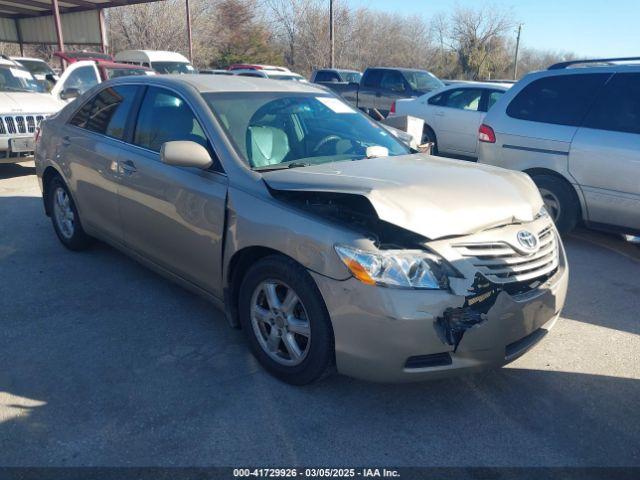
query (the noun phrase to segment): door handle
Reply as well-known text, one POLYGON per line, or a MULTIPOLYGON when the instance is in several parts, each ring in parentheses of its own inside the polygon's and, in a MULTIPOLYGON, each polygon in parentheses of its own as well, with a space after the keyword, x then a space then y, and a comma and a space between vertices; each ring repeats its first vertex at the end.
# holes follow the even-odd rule
POLYGON ((134 163, 130 160, 125 160, 127 161, 121 161, 120 164, 120 168, 123 173, 127 175, 129 175, 137 171, 137 169, 134 163))

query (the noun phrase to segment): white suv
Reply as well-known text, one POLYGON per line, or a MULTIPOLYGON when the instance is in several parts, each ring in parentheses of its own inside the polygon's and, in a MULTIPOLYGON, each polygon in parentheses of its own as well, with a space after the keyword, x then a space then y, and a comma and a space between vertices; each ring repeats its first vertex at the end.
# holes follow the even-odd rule
POLYGON ((51 95, 41 92, 42 88, 28 70, 21 65, 3 56, 0 60, 0 164, 19 162, 32 155, 34 150, 34 134, 40 121, 49 115, 60 110, 65 104, 55 99, 51 95))
POLYGON ((566 62, 555 65, 544 71, 529 74, 507 92, 487 114, 479 132, 479 162, 523 171, 529 174, 538 186, 547 207, 561 232, 569 232, 581 219, 588 226, 612 231, 640 233, 640 65, 611 63, 615 61, 640 60, 635 58, 566 62), (599 66, 583 66, 595 63, 599 66))

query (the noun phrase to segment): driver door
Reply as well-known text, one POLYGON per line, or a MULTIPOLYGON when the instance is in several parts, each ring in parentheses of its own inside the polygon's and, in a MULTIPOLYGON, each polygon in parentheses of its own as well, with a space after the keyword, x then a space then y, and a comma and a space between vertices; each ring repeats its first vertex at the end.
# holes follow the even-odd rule
POLYGON ((400 99, 407 98, 409 89, 406 81, 401 73, 395 70, 384 70, 382 74, 381 83, 381 88, 376 96, 376 108, 383 116, 387 117, 390 111, 392 103, 400 99))
POLYGON ((190 106, 179 94, 159 87, 148 87, 137 116, 132 142, 121 156, 119 168, 121 177, 119 189, 119 205, 125 244, 134 251, 165 269, 221 298, 221 274, 222 242, 226 206, 227 180, 199 120, 190 106), (206 147, 215 159, 209 170, 168 165, 161 162, 159 152, 164 142, 189 139, 206 147))

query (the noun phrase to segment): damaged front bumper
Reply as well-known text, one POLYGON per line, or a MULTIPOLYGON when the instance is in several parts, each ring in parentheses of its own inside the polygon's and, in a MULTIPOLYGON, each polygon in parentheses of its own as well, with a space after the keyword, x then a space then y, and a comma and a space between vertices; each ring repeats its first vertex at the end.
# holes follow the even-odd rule
POLYGON ((337 367, 339 372, 357 378, 382 382, 420 381, 459 373, 489 366, 501 366, 517 358, 538 342, 555 323, 564 304, 568 282, 568 271, 565 255, 560 243, 559 261, 556 270, 533 289, 524 292, 510 293, 503 286, 495 285, 477 294, 464 297, 445 290, 405 290, 366 285, 353 278, 343 281, 334 280, 318 274, 312 274, 325 300, 333 324, 337 367))

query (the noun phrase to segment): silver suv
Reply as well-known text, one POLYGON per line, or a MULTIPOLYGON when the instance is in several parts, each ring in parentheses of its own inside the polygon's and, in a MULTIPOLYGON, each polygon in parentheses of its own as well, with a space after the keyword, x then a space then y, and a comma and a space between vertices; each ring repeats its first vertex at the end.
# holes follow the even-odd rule
POLYGON ((553 66, 548 70, 527 75, 498 101, 486 116, 479 132, 479 162, 524 171, 530 175, 539 188, 548 210, 552 215, 560 232, 568 232, 581 220, 589 226, 606 230, 633 233, 640 232, 640 65, 611 64, 612 59, 561 63, 553 66), (594 63, 600 66, 585 66, 594 63))
POLYGON ((186 75, 125 77, 99 84, 44 124, 36 148, 36 166, 47 211, 59 240, 72 251, 85 248, 97 237, 223 307, 232 326, 242 326, 254 355, 273 374, 293 384, 310 383, 335 365, 340 373, 377 381, 417 380, 506 363, 520 355, 542 338, 559 316, 567 290, 568 270, 562 244, 533 182, 523 173, 412 153, 387 131, 328 91, 310 84, 233 76, 186 75))

